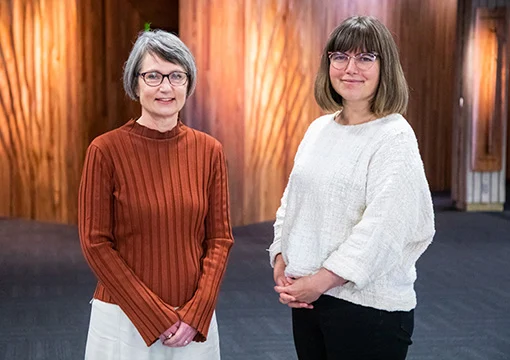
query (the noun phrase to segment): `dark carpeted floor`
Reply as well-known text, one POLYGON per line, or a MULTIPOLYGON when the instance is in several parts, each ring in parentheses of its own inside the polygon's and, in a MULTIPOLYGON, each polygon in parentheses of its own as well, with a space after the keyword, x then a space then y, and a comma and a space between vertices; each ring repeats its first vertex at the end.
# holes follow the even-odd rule
MULTIPOLYGON (((433 244, 419 261, 417 282, 418 302, 414 340, 408 359, 415 360, 477 360, 481 359, 496 360, 510 359, 510 210, 503 213, 461 213, 450 209, 448 202, 436 197, 437 234, 433 244)), ((11 219, 0 219, 0 359, 17 360, 75 360, 82 359, 89 316, 89 301, 96 283, 81 254, 76 227, 11 219)), ((295 360, 290 323, 290 311, 278 302, 273 290, 272 274, 266 251, 272 237, 272 223, 264 223, 234 229, 236 240, 222 289, 217 311, 220 331, 223 360, 295 360)))

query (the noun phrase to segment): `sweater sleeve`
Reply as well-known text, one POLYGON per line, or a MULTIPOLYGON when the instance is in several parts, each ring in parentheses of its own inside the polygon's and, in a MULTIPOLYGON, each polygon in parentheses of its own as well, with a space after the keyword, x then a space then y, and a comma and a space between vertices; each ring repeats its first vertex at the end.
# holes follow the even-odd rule
MULTIPOLYGON (((274 237, 273 241, 268 250, 270 258, 270 266, 274 268, 276 256, 282 252, 282 243, 281 245, 283 223, 285 216, 285 212, 287 205, 287 200, 289 188, 289 183, 285 189, 284 193, 282 197, 280 206, 276 213, 276 219, 274 225, 274 237)), ((290 184, 290 177, 289 182, 290 184)))
POLYGON ((85 258, 98 279, 105 287, 115 301, 127 315, 137 329, 148 346, 155 342, 161 334, 179 320, 179 316, 172 307, 164 302, 143 283, 126 263, 115 248, 115 240, 113 236, 113 210, 114 174, 111 165, 97 146, 91 145, 87 151, 79 192, 78 226, 81 245, 85 258))
POLYGON ((353 283, 355 288, 360 289, 392 270, 399 263, 413 264, 429 245, 434 234, 434 218, 431 197, 414 133, 410 132, 400 132, 384 143, 373 156, 368 167, 366 195, 366 207, 359 223, 355 225, 350 236, 323 262, 323 267, 353 283))
POLYGON ((217 301, 220 285, 225 272, 229 253, 234 241, 230 222, 229 201, 226 161, 221 147, 219 147, 213 161, 212 179, 209 186, 208 203, 208 210, 205 221, 205 237, 204 244, 205 252, 202 262, 202 274, 194 295, 186 304, 177 310, 182 320, 197 330, 198 332, 194 340, 201 342, 206 340, 210 323, 217 301))

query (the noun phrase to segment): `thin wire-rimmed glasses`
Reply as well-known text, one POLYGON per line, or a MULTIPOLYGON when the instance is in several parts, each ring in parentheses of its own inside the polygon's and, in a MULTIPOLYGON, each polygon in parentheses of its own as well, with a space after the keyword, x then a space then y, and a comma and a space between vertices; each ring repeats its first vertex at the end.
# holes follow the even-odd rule
POLYGON ((181 86, 187 83, 188 77, 186 72, 180 71, 174 71, 168 74, 163 74, 157 71, 151 71, 149 72, 140 73, 137 75, 141 76, 144 81, 148 86, 155 87, 161 85, 161 84, 166 76, 169 80, 170 84, 174 86, 181 86))
POLYGON ((328 56, 331 64, 335 69, 340 70, 344 70, 347 66, 351 58, 353 59, 356 66, 359 70, 366 71, 370 69, 374 64, 377 60, 378 54, 374 52, 367 52, 359 53, 355 55, 351 56, 343 52, 335 51, 337 52, 328 52, 328 56))

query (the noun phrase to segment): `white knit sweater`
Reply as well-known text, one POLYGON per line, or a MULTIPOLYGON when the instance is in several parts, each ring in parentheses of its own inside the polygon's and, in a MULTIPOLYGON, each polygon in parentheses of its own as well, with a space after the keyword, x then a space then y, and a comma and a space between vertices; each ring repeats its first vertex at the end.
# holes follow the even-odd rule
POLYGON ((269 250, 271 266, 278 253, 282 253, 288 276, 300 277, 313 274, 323 267, 349 281, 343 286, 330 289, 326 294, 361 305, 389 311, 410 310, 416 306, 416 295, 414 289, 416 274, 415 263, 431 242, 434 234, 434 215, 430 192, 414 132, 402 115, 396 114, 358 125, 341 125, 334 121, 335 114, 321 116, 310 125, 298 149, 291 174, 277 213, 274 228, 274 240, 269 250))

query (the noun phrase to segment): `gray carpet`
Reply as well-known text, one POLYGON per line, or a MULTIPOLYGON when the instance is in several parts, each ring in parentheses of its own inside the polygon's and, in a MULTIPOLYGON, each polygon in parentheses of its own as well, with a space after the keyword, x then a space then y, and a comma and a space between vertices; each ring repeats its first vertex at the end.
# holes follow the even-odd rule
MULTIPOLYGON (((440 198, 436 198, 437 235, 433 244, 418 263, 418 303, 414 341, 407 359, 416 360, 480 360, 510 360, 510 210, 503 213, 462 213, 454 211, 440 198)), ((82 359, 89 316, 89 302, 96 281, 81 256, 76 227, 10 219, 0 219, 0 359, 17 360, 36 360, 82 359)), ((295 360, 290 323, 290 311, 278 302, 273 290, 272 273, 267 261, 267 248, 272 238, 272 223, 263 223, 235 229, 236 243, 234 247, 217 309, 223 360, 295 360)))

